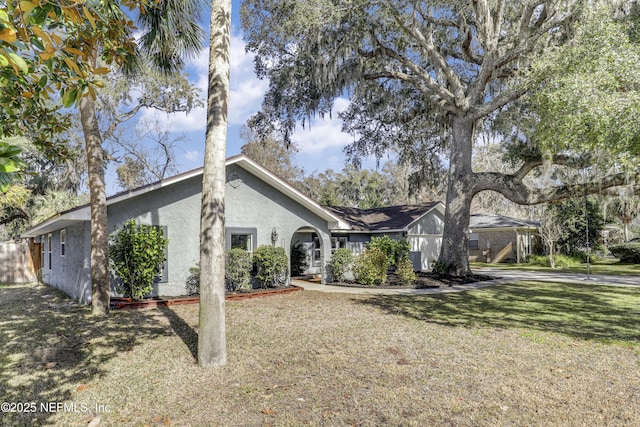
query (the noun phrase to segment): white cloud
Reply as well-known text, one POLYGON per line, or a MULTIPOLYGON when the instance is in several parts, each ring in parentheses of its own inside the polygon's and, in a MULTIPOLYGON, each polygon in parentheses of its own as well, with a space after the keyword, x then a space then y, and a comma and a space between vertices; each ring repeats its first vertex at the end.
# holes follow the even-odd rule
MULTIPOLYGON (((260 109, 264 94, 268 87, 268 81, 260 80, 255 76, 253 63, 254 55, 245 53, 245 45, 240 34, 232 34, 231 39, 229 121, 230 125, 240 125, 245 123, 248 118, 260 109)), ((205 48, 194 58, 187 62, 187 70, 189 74, 191 83, 200 89, 202 97, 206 99, 208 84, 208 71, 209 49, 205 48)), ((189 131, 204 130, 206 126, 206 108, 202 107, 192 110, 189 114, 183 113, 176 113, 171 115, 172 128, 176 131, 189 131)), ((161 117, 165 114, 156 111, 148 110, 143 113, 143 118, 161 117)))
POLYGON ((194 161, 199 159, 201 156, 199 151, 195 150, 189 150, 184 153, 184 158, 190 161, 194 161))
POLYGON ((341 148, 353 142, 353 136, 345 133, 341 132, 342 122, 337 116, 338 113, 346 109, 349 104, 349 100, 342 98, 338 98, 334 103, 332 118, 325 116, 323 119, 318 117, 312 120, 311 125, 307 125, 304 130, 300 127, 296 129, 292 136, 293 141, 297 142, 300 153, 317 153, 328 149, 341 148))

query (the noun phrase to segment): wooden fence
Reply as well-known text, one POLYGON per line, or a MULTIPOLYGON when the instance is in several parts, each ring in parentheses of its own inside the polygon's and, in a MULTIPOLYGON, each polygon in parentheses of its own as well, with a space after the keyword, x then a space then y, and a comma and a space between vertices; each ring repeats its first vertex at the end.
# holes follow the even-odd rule
POLYGON ((30 241, 4 242, 0 242, 0 283, 29 283, 37 281, 41 263, 41 244, 30 241))

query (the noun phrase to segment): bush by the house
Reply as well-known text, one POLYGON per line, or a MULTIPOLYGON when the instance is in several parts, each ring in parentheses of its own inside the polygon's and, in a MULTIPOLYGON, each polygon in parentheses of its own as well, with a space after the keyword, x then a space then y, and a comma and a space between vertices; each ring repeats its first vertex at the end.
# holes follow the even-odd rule
POLYGON ((253 261, 256 273, 255 277, 262 287, 281 287, 287 284, 288 260, 285 250, 283 248, 263 245, 257 248, 253 256, 253 261))
POLYGON ((339 248, 332 254, 331 259, 329 264, 332 276, 334 281, 342 282, 346 280, 346 276, 348 272, 352 271, 353 268, 354 258, 350 249, 344 248, 339 248))
POLYGON ((138 225, 135 220, 129 220, 124 224, 123 228, 110 235, 109 254, 112 266, 116 275, 122 280, 118 287, 118 291, 134 300, 139 300, 143 298, 151 291, 156 278, 160 272, 160 265, 165 259, 165 251, 168 244, 168 239, 164 238, 162 228, 151 225, 138 225))
POLYGON ((409 258, 410 244, 407 239, 392 239, 386 234, 381 237, 372 237, 370 241, 367 245, 367 248, 378 248, 384 253, 388 261, 391 266, 397 266, 399 262, 409 258))
POLYGON ((416 275, 413 268, 413 264, 409 258, 405 258, 398 263, 396 267, 396 273, 398 280, 400 284, 406 286, 410 285, 414 283, 416 279, 416 275))
POLYGON ((388 266, 389 268, 389 262, 384 252, 380 249, 376 247, 372 247, 366 249, 363 253, 356 257, 354 265, 354 272, 357 282, 361 284, 370 286, 379 285, 386 281, 388 266))
POLYGON ((640 243, 623 243, 625 244, 614 245, 609 247, 610 252, 623 263, 637 264, 640 263, 640 243))
POLYGON ((291 274, 294 276, 298 276, 302 275, 308 266, 307 253, 302 243, 299 242, 291 248, 291 274))
POLYGON ((251 254, 245 250, 237 248, 226 251, 225 270, 225 286, 227 291, 234 292, 245 292, 251 290, 251 277, 252 263, 251 254))
POLYGON ((185 285, 186 285, 186 291, 188 295, 199 295, 200 291, 200 268, 198 263, 198 265, 189 269, 190 274, 187 278, 185 285))

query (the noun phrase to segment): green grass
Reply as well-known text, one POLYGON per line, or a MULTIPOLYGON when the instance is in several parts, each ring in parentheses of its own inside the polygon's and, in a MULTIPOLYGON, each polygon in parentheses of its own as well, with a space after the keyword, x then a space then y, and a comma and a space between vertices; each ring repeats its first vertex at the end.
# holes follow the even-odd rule
POLYGON ((424 296, 368 296, 306 291, 266 298, 232 301, 226 304, 228 365, 215 369, 200 369, 195 362, 199 314, 197 305, 172 306, 159 310, 114 311, 105 319, 93 317, 88 307, 81 307, 57 291, 41 285, 14 285, 0 288, 0 402, 62 402, 105 406, 105 411, 73 412, 0 413, 0 426, 63 425, 85 427, 92 419, 102 427, 156 425, 195 426, 275 425, 284 426, 315 425, 404 426, 443 425, 469 426, 580 425, 640 425, 640 407, 629 402, 640 402, 640 326, 637 321, 640 307, 640 288, 634 288, 527 282, 458 293, 424 296))
POLYGON ((366 302, 382 307, 392 313, 439 324, 471 327, 518 328, 562 334, 574 338, 636 346, 640 345, 640 323, 636 321, 640 313, 640 289, 635 288, 559 283, 521 282, 517 284, 502 285, 470 292, 443 294, 432 296, 414 296, 380 297, 366 302))
MULTIPOLYGON (((472 268, 477 268, 488 267, 507 270, 520 270, 546 272, 579 273, 583 274, 587 272, 587 264, 583 263, 572 267, 558 267, 554 269, 544 266, 526 264, 528 263, 512 264, 502 263, 498 264, 480 263, 471 263, 472 268)), ((589 265, 590 273, 595 274, 619 275, 628 276, 640 276, 640 264, 621 264, 616 261, 609 260, 594 262, 589 265)))

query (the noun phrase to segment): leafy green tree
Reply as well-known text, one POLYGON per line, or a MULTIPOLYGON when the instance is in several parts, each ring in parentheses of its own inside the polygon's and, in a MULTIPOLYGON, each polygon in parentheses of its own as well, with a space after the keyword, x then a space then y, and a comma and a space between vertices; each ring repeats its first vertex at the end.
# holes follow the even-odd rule
POLYGON ((586 250, 588 240, 590 249, 599 246, 600 236, 605 224, 600 207, 595 198, 588 198, 586 203, 584 197, 578 197, 576 198, 568 199, 550 207, 551 213, 562 226, 564 231, 561 237, 557 239, 557 244, 559 251, 564 254, 571 255, 586 250))
POLYGON ((614 214, 623 225, 624 237, 624 242, 630 240, 629 226, 633 220, 640 216, 640 197, 632 193, 632 194, 622 191, 615 199, 612 207, 614 214))
MULTIPOLYGON (((107 217, 104 169, 103 135, 100 128, 95 90, 91 85, 86 85, 86 94, 83 86, 71 88, 63 96, 64 105, 68 107, 77 102, 79 109, 86 147, 91 206, 91 248, 92 310, 94 314, 103 315, 108 313, 109 301, 109 286, 107 244, 107 217)), ((147 58, 166 67, 164 71, 173 71, 175 66, 181 63, 177 48, 184 48, 186 54, 195 54, 201 47, 202 29, 191 24, 197 23, 200 12, 197 1, 185 0, 176 2, 161 2, 143 6, 140 14, 143 33, 141 40, 141 47, 147 58), (173 58, 173 64, 167 64, 168 58, 173 58), (169 38, 167 34, 173 34, 173 38, 169 38)), ((114 45, 118 46, 131 38, 131 25, 121 27, 114 33, 112 29, 98 25, 100 37, 91 37, 97 26, 90 19, 83 19, 75 25, 66 27, 72 41, 74 35, 79 38, 87 37, 91 41, 84 46, 83 55, 88 71, 78 70, 81 77, 90 76, 98 71, 106 73, 98 66, 98 56, 107 60, 114 45)), ((142 58, 134 46, 128 50, 124 50, 120 57, 121 70, 131 75, 140 70, 142 58)), ((126 16, 117 3, 112 1, 95 4, 96 13, 108 17, 110 22, 127 22, 126 16)))
POLYGON ((525 178, 548 161, 565 166, 580 166, 574 157, 596 147, 611 153, 636 155, 638 145, 635 138, 640 100, 636 95, 640 76, 637 66, 640 51, 627 31, 627 23, 614 21, 612 11, 599 2, 568 1, 560 0, 516 2, 501 0, 415 2, 360 0, 346 3, 327 0, 294 3, 286 0, 248 0, 243 3, 242 17, 248 49, 255 53, 258 76, 270 78, 270 88, 265 98, 263 111, 253 121, 264 124, 267 131, 282 130, 286 137, 295 124, 314 114, 331 114, 332 100, 348 91, 352 106, 342 114, 344 129, 357 139, 347 152, 350 156, 373 155, 380 157, 389 150, 399 151, 401 158, 412 162, 421 178, 434 180, 448 167, 444 235, 438 264, 454 275, 471 274, 468 261, 468 224, 472 198, 481 191, 492 190, 519 204, 538 204, 625 183, 629 176, 626 172, 607 175, 597 182, 557 184, 543 189, 527 185, 525 178), (478 130, 501 120, 507 122, 499 138, 518 156, 514 173, 472 170, 472 152, 478 130), (571 125, 562 127, 563 111, 568 114, 571 125), (588 70, 597 70, 598 75, 591 85, 588 70), (552 118, 554 125, 544 126, 544 118, 552 118))
POLYGON ((109 247, 109 254, 114 271, 122 282, 119 286, 119 291, 135 300, 143 299, 152 289, 155 281, 160 273, 160 267, 165 258, 165 252, 169 241, 163 235, 162 228, 151 225, 138 225, 135 220, 129 220, 124 224, 122 229, 116 231, 110 235, 111 243, 109 247))
POLYGON ((281 178, 293 186, 298 187, 304 173, 303 169, 297 166, 294 159, 297 148, 292 144, 287 145, 283 141, 279 140, 275 134, 271 136, 263 138, 257 138, 250 128, 244 127, 242 133, 242 137, 247 141, 241 148, 241 152, 281 178))
POLYGON ((0 192, 6 192, 12 181, 14 175, 20 171, 22 165, 24 164, 19 155, 21 151, 19 147, 11 145, 3 141, 0 141, 0 192))

